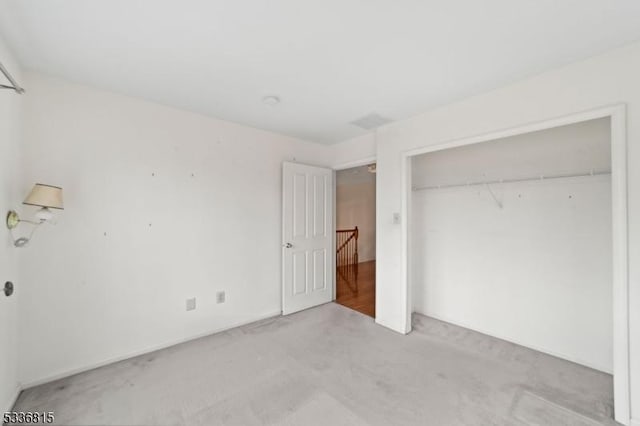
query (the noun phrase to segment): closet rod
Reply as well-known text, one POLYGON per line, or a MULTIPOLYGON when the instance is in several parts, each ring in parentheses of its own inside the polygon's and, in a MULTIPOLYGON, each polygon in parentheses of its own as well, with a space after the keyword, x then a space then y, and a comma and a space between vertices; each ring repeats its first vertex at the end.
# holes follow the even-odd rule
POLYGON ((612 174, 610 170, 598 171, 592 170, 588 173, 572 174, 542 175, 536 177, 518 178, 499 180, 478 181, 461 184, 452 184, 417 187, 411 188, 415 191, 438 189, 442 189, 458 187, 472 186, 493 184, 508 183, 531 181, 540 181, 545 180, 566 178, 581 177, 604 175, 612 174))
POLYGON ((11 86, 0 84, 0 88, 5 89, 10 89, 15 90, 16 93, 21 94, 25 92, 25 91, 13 78, 8 71, 3 65, 0 61, 0 70, 13 86, 11 86))

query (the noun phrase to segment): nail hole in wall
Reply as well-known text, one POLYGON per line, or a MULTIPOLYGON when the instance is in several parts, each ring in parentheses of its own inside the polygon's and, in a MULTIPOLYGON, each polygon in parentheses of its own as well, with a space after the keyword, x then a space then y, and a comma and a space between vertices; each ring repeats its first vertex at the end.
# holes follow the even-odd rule
POLYGON ((13 294, 14 290, 14 286, 12 282, 8 281, 7 281, 4 286, 4 289, 3 289, 5 296, 9 297, 10 296, 13 294))

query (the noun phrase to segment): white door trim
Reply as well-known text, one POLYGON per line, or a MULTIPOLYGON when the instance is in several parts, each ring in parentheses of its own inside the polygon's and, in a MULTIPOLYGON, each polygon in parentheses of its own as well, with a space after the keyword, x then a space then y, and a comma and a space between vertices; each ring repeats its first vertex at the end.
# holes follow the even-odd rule
POLYGON ((351 168, 358 167, 371 164, 377 162, 376 156, 371 156, 363 159, 350 161, 348 162, 339 164, 332 167, 335 171, 348 169, 351 168))
POLYGON ((411 158, 421 154, 479 143, 522 134, 581 122, 599 118, 611 117, 611 125, 613 252, 613 340, 614 398, 615 420, 629 426, 630 420, 629 314, 628 254, 628 224, 626 104, 617 104, 534 123, 530 123, 519 126, 406 151, 402 153, 401 170, 402 187, 401 196, 401 233, 402 237, 401 260, 401 273, 403 298, 406 302, 405 309, 406 315, 405 332, 411 331, 411 285, 409 272, 411 265, 410 241, 411 199, 411 158))

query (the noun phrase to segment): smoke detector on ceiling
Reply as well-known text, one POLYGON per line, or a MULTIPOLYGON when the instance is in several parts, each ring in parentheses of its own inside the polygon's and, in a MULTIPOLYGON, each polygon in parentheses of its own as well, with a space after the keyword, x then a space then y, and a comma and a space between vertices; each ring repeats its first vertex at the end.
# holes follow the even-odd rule
POLYGON ((392 122, 390 119, 383 117, 376 113, 372 113, 355 120, 350 123, 351 124, 366 130, 371 130, 392 122))

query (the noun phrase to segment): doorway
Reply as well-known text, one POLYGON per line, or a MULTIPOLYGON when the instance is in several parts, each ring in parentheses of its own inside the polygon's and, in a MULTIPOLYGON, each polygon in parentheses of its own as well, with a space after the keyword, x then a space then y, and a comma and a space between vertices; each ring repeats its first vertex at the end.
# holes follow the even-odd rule
POLYGON ((336 233, 335 237, 336 279, 335 302, 369 316, 375 317, 375 282, 376 248, 376 167, 375 163, 363 165, 336 171, 336 233))

